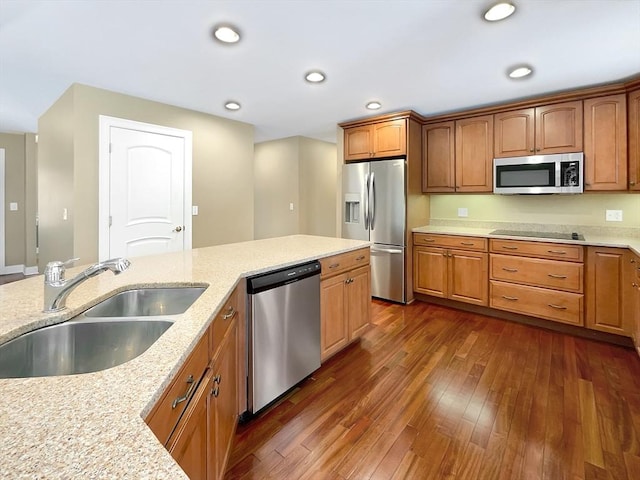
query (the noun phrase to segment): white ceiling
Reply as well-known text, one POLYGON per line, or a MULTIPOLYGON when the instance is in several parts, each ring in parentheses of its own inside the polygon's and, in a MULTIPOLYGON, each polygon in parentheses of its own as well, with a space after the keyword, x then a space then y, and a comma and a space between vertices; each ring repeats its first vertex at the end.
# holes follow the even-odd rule
POLYGON ((37 131, 37 120, 72 83, 76 82, 254 124, 256 141, 301 135, 335 142, 336 123, 372 114, 363 107, 368 100, 382 101, 381 113, 413 109, 425 116, 582 86, 600 84, 640 74, 640 0, 513 0, 519 9, 509 20, 490 24, 480 17, 492 0, 234 0, 0 0, 0 132, 37 131), (241 28, 242 43, 226 47, 210 39, 212 25, 226 21, 241 28), (505 77, 507 67, 524 61, 533 65, 536 73, 528 80, 512 81, 505 77), (304 83, 303 74, 311 68, 321 68, 329 77, 322 86, 304 83), (232 114, 222 107, 227 99, 237 99, 244 108, 232 114))

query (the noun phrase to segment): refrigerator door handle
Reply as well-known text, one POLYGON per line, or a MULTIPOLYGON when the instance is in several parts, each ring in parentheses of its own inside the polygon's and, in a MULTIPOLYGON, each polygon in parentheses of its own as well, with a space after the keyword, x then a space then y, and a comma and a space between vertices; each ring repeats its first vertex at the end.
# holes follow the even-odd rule
POLYGON ((369 202, 370 206, 370 229, 373 230, 374 228, 376 212, 375 203, 375 177, 374 172, 370 172, 370 186, 369 190, 370 196, 369 202))
POLYGON ((384 248, 371 247, 371 253, 381 253, 398 254, 402 254, 403 250, 402 249, 384 248))
POLYGON ((365 230, 369 230, 369 223, 370 219, 369 214, 369 175, 368 172, 365 176, 363 183, 364 201, 364 226, 365 230))

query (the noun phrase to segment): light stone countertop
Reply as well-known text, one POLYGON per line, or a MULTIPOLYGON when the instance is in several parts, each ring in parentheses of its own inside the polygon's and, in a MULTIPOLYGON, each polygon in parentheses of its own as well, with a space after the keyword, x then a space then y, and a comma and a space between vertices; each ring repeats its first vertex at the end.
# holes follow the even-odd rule
POLYGON ((612 233, 607 233, 605 229, 600 228, 578 227, 571 230, 564 229, 555 231, 575 231, 584 235, 585 240, 552 239, 548 238, 511 235, 491 235, 492 230, 501 229, 528 231, 539 231, 543 232, 552 231, 554 226, 536 228, 536 225, 528 224, 509 224, 493 226, 475 226, 470 223, 462 223, 458 225, 428 225, 412 229, 414 233, 444 234, 453 235, 485 237, 489 238, 523 240, 556 243, 574 244, 588 246, 601 246, 621 248, 628 248, 640 256, 640 228, 636 229, 616 230, 612 229, 612 233))
MULTIPOLYGON (((316 236, 296 235, 285 237, 230 244, 156 256, 134 258, 129 269, 117 276, 107 272, 85 281, 67 299, 68 308, 63 313, 47 314, 41 312, 43 305, 43 275, 0 286, 0 344, 27 331, 66 320, 105 298, 120 291, 142 286, 207 285, 207 289, 185 313, 176 317, 176 322, 142 355, 122 365, 99 372, 78 375, 0 380, 0 443, 2 447, 0 458, 0 478, 39 478, 126 479, 156 478, 177 479, 186 477, 143 420, 162 393, 241 278, 255 274, 369 246, 369 242, 316 236)), ((68 269, 67 278, 71 278, 87 266, 68 269)))

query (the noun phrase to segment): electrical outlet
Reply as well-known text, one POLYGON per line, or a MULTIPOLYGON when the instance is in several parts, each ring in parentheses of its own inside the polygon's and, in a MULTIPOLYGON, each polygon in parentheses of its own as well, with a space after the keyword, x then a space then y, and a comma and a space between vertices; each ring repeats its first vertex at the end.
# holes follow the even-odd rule
POLYGON ((294 203, 289 203, 289 210, 292 211, 294 210, 294 203))
POLYGON ((464 208, 458 208, 458 217, 468 217, 468 208, 464 208))
POLYGON ((616 221, 620 222, 623 221, 623 211, 621 210, 606 210, 606 221, 616 221))

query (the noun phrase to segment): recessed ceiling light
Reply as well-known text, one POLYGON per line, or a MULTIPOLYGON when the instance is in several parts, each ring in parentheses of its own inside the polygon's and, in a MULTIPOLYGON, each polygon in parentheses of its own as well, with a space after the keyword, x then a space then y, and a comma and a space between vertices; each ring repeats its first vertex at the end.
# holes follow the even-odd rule
POLYGON ((381 103, 377 101, 372 101, 366 104, 366 108, 372 110, 376 110, 381 108, 381 103))
POLYGON ((230 25, 219 25, 214 27, 213 36, 219 41, 225 43, 237 43, 240 39, 240 35, 237 29, 230 25))
POLYGON ((236 111, 240 109, 241 107, 241 105, 236 101, 227 101, 224 106, 227 110, 236 111))
POLYGON ((307 82, 314 83, 319 83, 323 82, 326 78, 326 75, 322 72, 318 70, 314 70, 309 72, 305 74, 305 79, 307 82))
POLYGON ((515 6, 508 2, 501 2, 492 6, 490 9, 485 12, 484 17, 487 21, 497 21, 502 20, 512 15, 515 11, 515 6))
POLYGON ((513 79, 518 79, 526 77, 532 74, 533 70, 531 66, 527 65, 519 65, 514 67, 513 67, 508 70, 508 76, 513 79))

